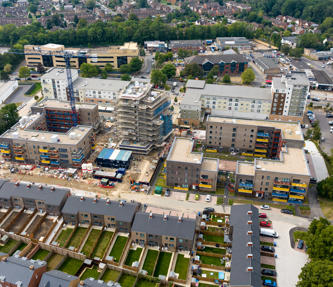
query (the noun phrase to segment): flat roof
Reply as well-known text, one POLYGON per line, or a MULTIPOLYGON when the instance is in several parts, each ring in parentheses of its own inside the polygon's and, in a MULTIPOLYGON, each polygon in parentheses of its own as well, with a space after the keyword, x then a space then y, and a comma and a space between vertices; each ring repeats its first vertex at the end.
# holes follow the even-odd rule
POLYGON ((206 83, 204 80, 188 80, 186 84, 186 88, 194 88, 203 89, 206 83))
POLYGON ((183 138, 175 137, 167 158, 167 161, 173 161, 191 163, 197 164, 201 164, 203 156, 202 153, 198 152, 192 152, 193 146, 193 140, 189 138, 183 138))
POLYGON ((104 79, 88 78, 84 78, 80 77, 74 81, 74 89, 81 89, 92 90, 105 91, 117 93, 124 89, 129 85, 130 81, 126 81, 111 79, 104 79))
POLYGON ((237 162, 233 161, 225 160, 219 160, 219 170, 222 171, 232 172, 235 173, 236 171, 237 162))
POLYGON ((333 81, 331 77, 323 70, 312 70, 313 73, 318 83, 319 84, 324 85, 328 85, 332 86, 333 85, 333 81))
POLYGON ((237 119, 217 117, 209 117, 206 122, 213 122, 224 123, 244 125, 249 125, 265 127, 273 127, 282 131, 283 135, 283 139, 288 140, 297 140, 304 141, 303 136, 299 123, 295 122, 270 121, 266 120, 257 120, 237 119))
POLYGON ((248 175, 253 176, 255 175, 255 170, 254 163, 238 161, 237 163, 238 167, 237 165, 238 170, 238 174, 244 175, 248 175))
MULTIPOLYGON (((64 68, 51 68, 43 75, 42 75, 41 79, 50 79, 61 80, 65 80, 67 81, 66 69, 64 68)), ((71 69, 71 75, 76 74, 79 72, 75 69, 71 69)))
POLYGON ((262 68, 267 69, 271 69, 280 68, 279 64, 275 62, 272 58, 264 57, 260 57, 255 59, 256 64, 261 66, 262 68))
POLYGON ((201 168, 202 170, 211 171, 218 171, 219 167, 219 161, 218 159, 210 158, 203 158, 202 162, 202 166, 201 168))
MULTIPOLYGON (((56 99, 50 99, 46 98, 46 99, 39 103, 34 106, 52 109, 53 108, 62 109, 66 109, 71 110, 70 102, 66 101, 60 101, 56 99)), ((88 109, 93 109, 98 106, 97 105, 92 103, 86 103, 76 102, 75 105, 77 110, 81 109, 79 108, 88 109)))

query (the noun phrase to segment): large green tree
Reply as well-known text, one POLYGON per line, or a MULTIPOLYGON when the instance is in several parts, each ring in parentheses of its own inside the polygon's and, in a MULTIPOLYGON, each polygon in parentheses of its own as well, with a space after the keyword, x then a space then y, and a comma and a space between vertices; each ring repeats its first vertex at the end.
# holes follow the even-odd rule
POLYGON ((181 72, 181 76, 184 76, 190 78, 199 78, 203 76, 203 70, 200 65, 199 65, 195 63, 193 64, 189 64, 185 65, 185 67, 183 71, 181 72))
POLYGON ((95 77, 99 75, 99 71, 100 72, 98 67, 94 65, 86 63, 82 63, 80 67, 80 75, 83 77, 87 77, 87 78, 91 77, 95 77))
POLYGON ((332 200, 333 200, 333 176, 331 176, 319 182, 317 186, 317 189, 319 196, 332 200))
POLYGON ((4 133, 4 132, 10 128, 16 123, 18 122, 19 118, 18 111, 17 113, 17 108, 16 104, 12 103, 13 104, 8 104, 1 108, 0 111, 0 134, 4 133))
POLYGON ((329 260, 315 260, 308 263, 303 267, 301 272, 299 276, 299 282, 297 283, 297 287, 333 287, 333 262, 329 260))
POLYGON ((161 70, 155 69, 153 69, 151 75, 151 83, 152 83, 157 86, 164 86, 166 82, 167 78, 167 77, 161 70))
POLYGON ((141 70, 143 63, 144 62, 137 57, 133 57, 135 58, 132 58, 129 65, 130 65, 130 69, 132 73, 137 72, 141 70))
POLYGON ((252 83, 255 79, 255 75, 254 71, 250 68, 247 68, 241 75, 242 83, 246 85, 248 85, 252 83))
POLYGON ((168 79, 169 79, 175 76, 176 74, 176 69, 175 65, 171 63, 168 63, 164 65, 161 71, 166 75, 168 79))
POLYGON ((30 71, 28 67, 24 66, 22 66, 21 68, 20 66, 19 73, 19 77, 22 78, 26 79, 27 78, 30 76, 30 71))

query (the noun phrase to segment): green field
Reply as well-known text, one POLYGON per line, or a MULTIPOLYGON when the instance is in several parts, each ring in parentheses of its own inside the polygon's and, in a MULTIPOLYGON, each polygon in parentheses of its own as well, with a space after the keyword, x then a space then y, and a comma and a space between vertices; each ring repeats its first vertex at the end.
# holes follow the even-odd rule
POLYGON ((32 96, 36 94, 40 91, 42 87, 41 88, 41 83, 35 83, 33 88, 27 93, 25 94, 28 96, 32 96))
POLYGON ((225 255, 226 253, 226 249, 219 248, 209 247, 206 246, 203 250, 199 250, 201 251, 209 253, 212 253, 225 255))
POLYGON ((148 275, 152 275, 154 270, 155 265, 158 255, 158 251, 156 250, 149 249, 146 256, 142 269, 147 271, 148 275))
POLYGON ((224 243, 224 237, 220 235, 214 235, 208 234, 204 234, 203 236, 204 240, 209 242, 224 243))
POLYGON ((22 242, 21 243, 15 251, 19 250, 21 251, 28 245, 26 243, 22 242))
POLYGON ((125 248, 126 243, 128 239, 128 237, 122 236, 118 236, 109 255, 113 257, 113 261, 118 262, 119 262, 120 259, 124 248, 125 248))
POLYGON ((102 280, 105 282, 113 281, 114 282, 117 280, 120 274, 120 271, 109 269, 107 269, 104 273, 102 277, 102 280))
POLYGON ((172 254, 173 253, 167 252, 160 252, 158 259, 158 261, 155 269, 154 276, 157 277, 160 275, 162 275, 166 276, 168 272, 168 269, 169 267, 172 254))
POLYGON ((146 280, 142 278, 138 280, 135 286, 136 287, 155 287, 158 283, 146 280))
POLYGON ((178 254, 176 264, 174 272, 179 274, 179 279, 185 280, 187 279, 187 275, 189 263, 190 259, 189 258, 185 258, 183 254, 178 254))
POLYGON ((218 276, 219 272, 207 270, 202 270, 202 272, 201 276, 201 277, 205 277, 203 276, 202 275, 205 274, 206 274, 206 277, 204 278, 217 279, 218 279, 218 276))
POLYGON ((63 258, 65 256, 58 254, 54 253, 48 260, 47 262, 48 262, 47 266, 48 270, 52 270, 56 268, 63 258))
POLYGON ((122 274, 122 275, 119 280, 118 283, 123 287, 131 287, 133 286, 136 279, 137 278, 131 275, 126 274, 122 274))
POLYGON ((103 231, 102 235, 101 235, 99 240, 91 256, 92 258, 97 257, 102 259, 105 253, 109 243, 114 233, 115 232, 107 231, 103 231))
POLYGON ((98 272, 98 267, 96 266, 91 267, 93 268, 86 268, 84 272, 80 278, 80 280, 84 280, 91 277, 91 278, 98 279, 100 274, 100 272, 98 272))
POLYGON ((132 266, 132 263, 136 261, 139 261, 141 253, 142 253, 142 248, 138 247, 137 248, 136 250, 132 249, 129 250, 125 263, 125 265, 130 266, 132 266))
POLYGON ((97 241, 99 237, 101 232, 102 232, 101 230, 93 229, 92 229, 81 251, 84 254, 89 257, 90 256, 97 241))
POLYGON ((4 253, 8 253, 10 252, 12 248, 14 248, 17 243, 18 242, 12 239, 8 239, 7 243, 6 244, 2 246, 1 244, 0 247, 0 252, 4 253))
POLYGON ((62 230, 56 241, 57 242, 58 242, 60 247, 64 247, 64 246, 66 242, 66 241, 72 232, 73 230, 72 228, 68 228, 63 230, 62 230))
POLYGON ((68 257, 64 262, 59 269, 59 270, 71 275, 75 275, 78 271, 80 268, 82 264, 82 260, 81 262, 80 260, 68 257))
POLYGON ((72 246, 72 247, 76 248, 80 248, 79 247, 85 235, 88 230, 87 228, 81 227, 77 227, 77 228, 74 233, 71 239, 67 245, 67 248, 72 246))
POLYGON ((223 266, 226 264, 222 264, 220 258, 203 255, 200 255, 200 261, 204 264, 219 266, 223 266))
POLYGON ((43 249, 39 249, 34 255, 32 258, 32 259, 37 260, 44 260, 49 253, 49 251, 43 249))
POLYGON ((272 269, 276 270, 275 269, 275 266, 267 264, 261 264, 261 268, 272 269))

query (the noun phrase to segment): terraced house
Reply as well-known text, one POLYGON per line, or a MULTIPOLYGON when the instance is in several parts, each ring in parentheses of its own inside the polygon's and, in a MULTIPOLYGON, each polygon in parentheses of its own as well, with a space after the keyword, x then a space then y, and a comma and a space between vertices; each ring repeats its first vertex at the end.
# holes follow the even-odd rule
POLYGON ((42 212, 45 212, 52 215, 61 215, 61 209, 70 193, 69 189, 63 188, 54 187, 42 185, 37 185, 29 183, 15 183, 7 181, 0 180, 0 206, 3 208, 15 208, 22 209, 22 208, 34 210, 35 209, 42 212))
POLYGON ((136 212, 139 208, 140 204, 135 202, 131 203, 128 203, 124 201, 114 201, 108 200, 74 196, 70 196, 67 200, 62 210, 64 222, 70 224, 88 224, 100 226, 105 226, 109 228, 115 228, 121 232, 129 232, 136 212))
POLYGON ((167 247, 170 251, 181 250, 191 250, 193 246, 196 223, 196 219, 185 218, 173 216, 149 213, 142 212, 138 212, 135 217, 132 228, 131 235, 132 241, 138 244, 152 246, 167 247))

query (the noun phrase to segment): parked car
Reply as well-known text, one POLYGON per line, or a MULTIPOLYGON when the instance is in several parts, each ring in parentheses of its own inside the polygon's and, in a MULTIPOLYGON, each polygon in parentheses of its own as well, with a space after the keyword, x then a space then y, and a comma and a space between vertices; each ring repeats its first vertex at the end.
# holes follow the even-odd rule
POLYGON ((264 210, 270 210, 270 206, 268 205, 261 205, 260 208, 264 210))
POLYGON ((267 218, 267 214, 265 213, 259 213, 259 218, 267 218))
POLYGON ((299 241, 297 245, 298 250, 299 249, 303 249, 304 245, 304 241, 303 240, 299 240, 299 241))
POLYGON ((270 228, 262 228, 261 226, 260 231, 260 235, 263 236, 277 238, 279 238, 279 236, 277 232, 270 228))
POLYGON ((326 118, 333 118, 333 113, 326 113, 326 118))
POLYGON ((211 207, 206 207, 205 209, 204 207, 203 214, 207 214, 215 212, 215 209, 211 207))
POLYGON ((207 195, 205 199, 206 202, 210 202, 211 200, 211 195, 207 195))
POLYGON ((311 99, 313 100, 311 101, 319 102, 321 100, 319 98, 315 97, 311 99))
POLYGON ((272 226, 272 222, 268 220, 265 220, 260 222, 260 226, 265 227, 271 227, 272 226))
POLYGON ((329 121, 328 123, 329 125, 333 125, 333 121, 329 121))
POLYGON ((333 133, 333 127, 330 127, 330 133, 333 133))
POLYGON ((275 281, 269 279, 265 279, 264 281, 263 279, 263 284, 264 286, 275 287, 277 286, 275 281))
POLYGON ((281 213, 283 213, 293 215, 293 211, 292 211, 289 209, 281 209, 281 213))
POLYGON ((170 189, 167 189, 165 192, 165 197, 169 197, 170 195, 170 189))
POLYGON ((261 272, 262 275, 271 276, 276 276, 276 271, 268 269, 262 269, 261 272))
POLYGON ((275 252, 275 248, 271 246, 261 246, 261 249, 262 251, 274 253, 275 252))

